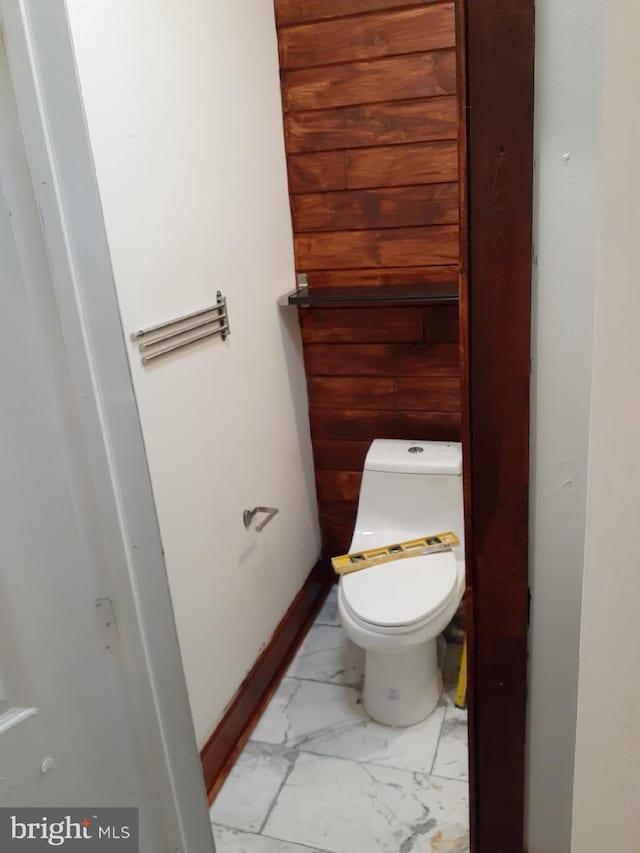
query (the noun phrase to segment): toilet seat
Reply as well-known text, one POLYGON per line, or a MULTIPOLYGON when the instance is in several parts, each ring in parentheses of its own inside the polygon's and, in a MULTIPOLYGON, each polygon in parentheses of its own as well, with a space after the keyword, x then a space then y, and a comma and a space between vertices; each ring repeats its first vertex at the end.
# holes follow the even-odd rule
POLYGON ((394 561, 342 576, 341 583, 344 604, 352 618, 370 629, 384 633, 402 633, 415 630, 425 623, 437 618, 446 608, 459 587, 459 571, 457 558, 453 551, 438 553, 394 561))

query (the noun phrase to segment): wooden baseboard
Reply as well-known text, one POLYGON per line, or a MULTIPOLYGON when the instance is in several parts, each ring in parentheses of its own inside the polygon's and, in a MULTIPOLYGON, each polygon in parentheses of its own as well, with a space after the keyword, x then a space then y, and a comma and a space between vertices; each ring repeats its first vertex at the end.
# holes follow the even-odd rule
POLYGON ((333 582, 333 578, 327 567, 326 561, 321 560, 315 566, 276 629, 271 639, 236 693, 219 724, 201 751, 200 755, 209 802, 212 802, 258 721, 321 606, 333 582))

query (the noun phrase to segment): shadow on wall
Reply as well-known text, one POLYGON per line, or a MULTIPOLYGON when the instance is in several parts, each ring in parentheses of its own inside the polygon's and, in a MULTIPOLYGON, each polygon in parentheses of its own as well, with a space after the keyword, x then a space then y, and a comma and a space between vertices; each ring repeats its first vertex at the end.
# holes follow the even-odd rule
POLYGON ((313 507, 316 520, 318 516, 318 507, 311 444, 308 397, 306 381, 303 364, 303 349, 297 308, 286 306, 279 309, 280 318, 279 323, 280 333, 287 371, 288 383, 296 425, 297 447, 297 458, 304 477, 305 489, 308 497, 309 505, 313 507))

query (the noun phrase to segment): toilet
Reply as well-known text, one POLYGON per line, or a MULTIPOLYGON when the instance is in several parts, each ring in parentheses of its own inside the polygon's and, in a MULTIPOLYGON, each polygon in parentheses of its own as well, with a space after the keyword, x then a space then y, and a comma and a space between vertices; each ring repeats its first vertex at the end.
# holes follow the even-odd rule
POLYGON ((426 718, 438 704, 442 686, 437 657, 436 639, 452 619, 461 601, 465 586, 463 485, 461 443, 390 440, 377 439, 372 442, 365 460, 356 521, 350 552, 361 551, 451 530, 460 538, 460 546, 450 551, 390 562, 341 576, 338 591, 338 606, 342 627, 348 637, 365 651, 365 670, 362 703, 369 716, 380 723, 391 726, 409 726, 426 718))

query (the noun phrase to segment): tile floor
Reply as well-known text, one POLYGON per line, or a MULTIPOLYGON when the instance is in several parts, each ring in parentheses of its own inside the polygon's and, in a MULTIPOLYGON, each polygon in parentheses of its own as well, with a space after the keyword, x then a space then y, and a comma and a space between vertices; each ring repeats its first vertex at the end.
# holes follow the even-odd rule
POLYGON ((466 713, 452 706, 460 647, 449 644, 445 669, 445 689, 439 708, 425 721, 410 728, 392 729, 369 720, 360 703, 363 658, 361 652, 347 640, 339 626, 335 587, 210 810, 217 853, 464 853, 468 851, 468 802, 466 713))

